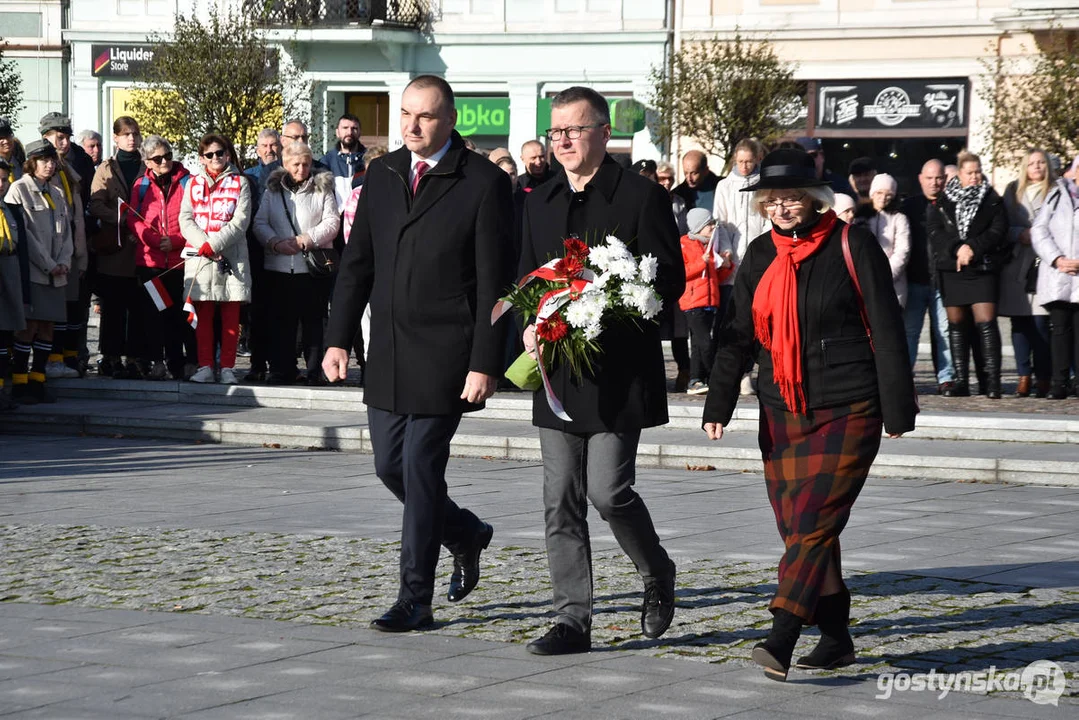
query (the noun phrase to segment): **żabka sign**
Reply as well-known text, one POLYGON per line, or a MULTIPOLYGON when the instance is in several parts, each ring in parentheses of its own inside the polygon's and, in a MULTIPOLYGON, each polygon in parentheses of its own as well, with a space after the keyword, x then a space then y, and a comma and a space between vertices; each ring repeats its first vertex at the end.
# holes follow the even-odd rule
POLYGON ((131 77, 135 69, 152 61, 154 54, 153 45, 92 45, 92 75, 96 77, 131 77))

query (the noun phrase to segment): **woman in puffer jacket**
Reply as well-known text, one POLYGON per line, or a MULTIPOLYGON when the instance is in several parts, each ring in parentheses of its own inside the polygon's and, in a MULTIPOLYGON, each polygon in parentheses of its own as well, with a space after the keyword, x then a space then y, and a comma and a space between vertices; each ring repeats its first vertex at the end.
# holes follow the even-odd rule
POLYGON ((197 313, 196 338, 199 368, 190 380, 201 383, 215 382, 214 365, 215 350, 214 315, 221 312, 220 383, 236 384, 235 364, 241 304, 251 301, 251 277, 245 231, 250 223, 251 183, 235 165, 231 142, 218 134, 208 134, 200 141, 198 151, 203 168, 186 186, 180 213, 180 226, 187 248, 195 254, 185 261, 185 287, 197 313))
POLYGON ((142 286, 157 279, 158 300, 147 291, 140 296, 145 336, 139 361, 144 377, 155 380, 164 379, 167 370, 175 380, 185 380, 185 365, 194 364, 194 333, 185 320, 182 310, 184 302, 184 273, 176 267, 181 263, 181 252, 185 243, 180 228, 179 217, 184 191, 190 179, 190 172, 180 163, 174 161, 172 147, 164 138, 151 134, 142 143, 140 150, 146 169, 135 181, 132 187, 130 204, 134 211, 126 214, 127 228, 137 240, 134 247, 136 277, 142 286), (190 348, 190 364, 185 360, 185 347, 190 348), (167 305, 162 311, 157 302, 167 305))
POLYGON ((1069 378, 1072 367, 1079 362, 1079 223, 1075 220, 1079 207, 1079 187, 1074 180, 1061 179, 1052 187, 1036 217, 1031 233, 1031 244, 1041 261, 1034 304, 1042 305, 1049 311, 1052 376, 1051 388, 1047 396, 1052 399, 1065 399, 1069 393, 1069 378))
POLYGON ((907 286, 906 269, 910 256, 910 229, 907 216, 900 211, 897 202, 897 181, 889 174, 878 174, 873 178, 870 194, 872 213, 865 221, 865 225, 874 235, 888 258, 892 274, 893 284, 900 306, 905 308, 907 299, 907 286))
POLYGON ((323 349, 323 319, 327 304, 326 280, 311 275, 304 255, 312 249, 331 249, 340 225, 340 217, 335 198, 333 176, 330 172, 311 173, 313 158, 310 148, 305 143, 294 143, 285 147, 282 154, 282 167, 270 175, 254 223, 255 236, 266 251, 265 264, 269 313, 274 320, 270 346, 270 384, 290 384, 296 381, 295 339, 298 325, 302 325, 302 342, 307 371, 307 385, 321 385, 321 361, 323 349))

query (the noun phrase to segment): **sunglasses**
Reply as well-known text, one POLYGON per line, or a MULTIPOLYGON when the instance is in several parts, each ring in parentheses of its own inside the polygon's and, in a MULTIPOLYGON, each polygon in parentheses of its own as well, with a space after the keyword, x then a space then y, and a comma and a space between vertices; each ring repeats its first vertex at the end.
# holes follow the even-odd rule
POLYGON ((202 157, 208 160, 211 160, 215 158, 224 158, 226 154, 226 150, 221 149, 213 151, 209 151, 202 154, 202 157))
POLYGON ((149 157, 148 160, 153 163, 159 165, 164 163, 173 159, 173 153, 167 153, 165 154, 149 157))

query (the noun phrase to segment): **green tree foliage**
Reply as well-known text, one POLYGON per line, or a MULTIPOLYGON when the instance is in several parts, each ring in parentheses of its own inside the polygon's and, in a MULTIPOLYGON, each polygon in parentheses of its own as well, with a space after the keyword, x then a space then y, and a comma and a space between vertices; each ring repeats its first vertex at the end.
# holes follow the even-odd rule
POLYGON ((656 112, 652 125, 653 131, 666 143, 679 136, 692 138, 709 154, 729 158, 738 140, 752 137, 766 142, 780 136, 797 121, 799 108, 804 104, 802 87, 793 77, 795 66, 780 59, 768 40, 754 40, 736 30, 733 38, 723 40, 716 38, 700 42, 686 43, 671 59, 668 67, 653 67, 650 76, 652 86, 651 103, 656 112))
POLYGON ((987 153, 996 164, 1008 165, 1030 148, 1039 148, 1062 158, 1065 162, 1079 152, 1079 51, 1076 32, 1055 28, 1037 36, 1040 53, 1034 57, 1031 74, 1021 72, 1021 58, 1003 58, 997 55, 985 63, 988 71, 987 79, 979 89, 979 94, 992 112, 992 122, 981 134, 987 153))
POLYGON ((245 157, 257 141, 257 133, 264 127, 281 128, 283 116, 294 117, 295 106, 308 89, 296 67, 288 77, 279 72, 279 50, 265 42, 257 15, 241 13, 236 7, 222 10, 211 4, 206 21, 177 14, 172 36, 152 35, 147 39, 154 45, 154 58, 134 77, 140 88, 134 92, 130 108, 144 134, 157 133, 172 142, 181 153, 195 152, 200 137, 210 132, 216 132, 233 141, 240 156, 245 157))
POLYGON ((23 94, 22 79, 13 60, 3 58, 3 38, 0 38, 0 116, 8 119, 13 126, 17 124, 19 112, 26 108, 22 103, 23 94))

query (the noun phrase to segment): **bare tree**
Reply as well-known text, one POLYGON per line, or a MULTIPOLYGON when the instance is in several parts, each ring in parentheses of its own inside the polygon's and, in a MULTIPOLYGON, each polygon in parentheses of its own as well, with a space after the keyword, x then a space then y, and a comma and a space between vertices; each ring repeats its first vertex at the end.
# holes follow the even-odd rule
POLYGON ((233 142, 242 159, 257 141, 257 133, 264 127, 281 127, 283 117, 296 117, 298 99, 309 93, 309 86, 300 80, 302 67, 284 76, 279 69, 279 48, 266 44, 257 13, 243 13, 234 7, 224 11, 212 5, 204 22, 193 16, 177 15, 172 36, 153 35, 148 39, 154 46, 154 57, 134 77, 140 88, 133 93, 131 108, 144 133, 153 132, 169 139, 183 153, 194 151, 200 138, 208 132, 218 132, 233 142))
POLYGON ((1077 32, 1055 28, 1035 35, 1040 51, 1033 59, 1033 68, 1029 74, 1019 72, 1020 58, 1005 58, 997 54, 985 63, 989 74, 977 91, 992 112, 992 121, 981 133, 986 152, 996 164, 1008 165, 1029 148, 1041 148, 1066 160, 1079 152, 1079 50, 1076 46, 1077 32))
POLYGON ((733 37, 725 40, 717 38, 686 44, 672 57, 668 67, 653 67, 650 76, 652 86, 651 103, 655 111, 652 129, 661 140, 668 142, 679 136, 693 138, 707 153, 729 158, 738 140, 751 137, 766 141, 781 135, 797 121, 798 109, 804 104, 804 92, 793 76, 795 66, 780 59, 769 41, 751 39, 737 30, 733 37))

